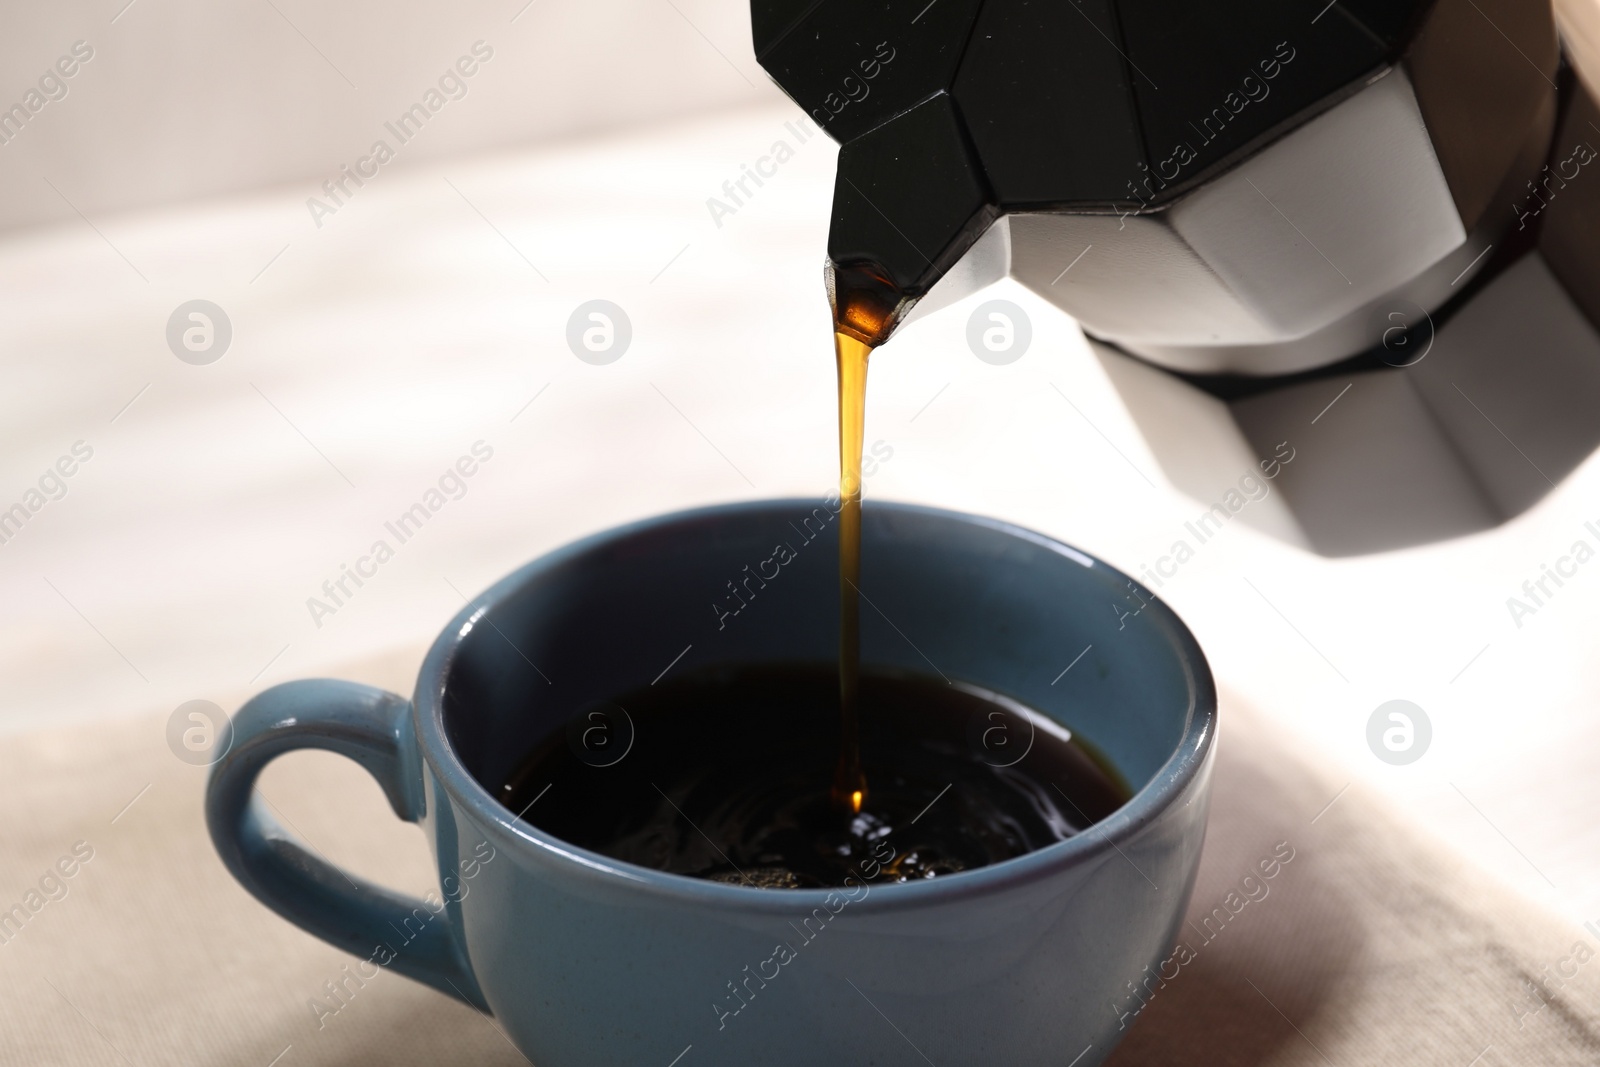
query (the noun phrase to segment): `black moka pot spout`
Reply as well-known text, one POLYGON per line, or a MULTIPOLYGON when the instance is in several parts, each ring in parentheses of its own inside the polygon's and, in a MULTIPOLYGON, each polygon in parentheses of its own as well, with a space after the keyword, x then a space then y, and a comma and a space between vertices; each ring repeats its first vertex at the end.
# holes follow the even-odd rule
POLYGON ((838 325, 869 343, 879 344, 890 336, 914 307, 989 228, 1000 214, 981 171, 969 152, 949 94, 940 92, 899 117, 845 144, 840 151, 828 245, 828 283, 838 325))
POLYGON ((841 148, 828 247, 828 278, 839 325, 868 342, 881 343, 1001 214, 950 91, 982 0, 941 0, 936 4, 878 0, 870 4, 808 0, 751 0, 753 41, 757 58, 774 79, 841 148))

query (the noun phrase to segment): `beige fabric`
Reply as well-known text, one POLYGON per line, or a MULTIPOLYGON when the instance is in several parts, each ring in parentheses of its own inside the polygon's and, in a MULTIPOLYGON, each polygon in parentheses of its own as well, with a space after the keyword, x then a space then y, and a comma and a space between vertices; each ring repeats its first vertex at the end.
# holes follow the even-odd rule
POLYGON ((1209 834, 1184 938, 1197 957, 1152 998, 1110 1063, 1116 1067, 1203 1064, 1209 1067, 1403 1065, 1418 1067, 1588 1067, 1600 1061, 1600 934, 1557 919, 1405 829, 1368 793, 1317 773, 1312 758, 1253 710, 1225 697, 1209 834), (1290 843, 1295 857, 1271 880, 1241 884, 1281 841, 1290 843), (1528 988, 1528 981, 1545 983, 1543 1008, 1528 988), (1197 928, 1218 907, 1233 917, 1197 928))
MULTIPOLYGON (((1353 787, 1318 817, 1342 783, 1321 780, 1301 755, 1237 701, 1226 701, 1211 828, 1186 938, 1195 955, 1131 1022, 1131 1034, 1112 1062, 1120 1067, 1180 1063, 1223 1065, 1591 1065, 1600 1054, 1600 948, 1592 934, 1557 921, 1417 842, 1353 787), (1270 881, 1243 882, 1283 841, 1294 853, 1270 881), (1208 943, 1200 925, 1214 907, 1239 909, 1208 943), (1549 1005, 1535 1013, 1524 979, 1547 979, 1549 1005), (1576 967, 1576 976, 1559 984, 1546 975, 1576 967)), ((351 960, 254 903, 229 877, 212 851, 200 812, 205 771, 180 763, 166 747, 164 713, 26 735, 0 747, 0 805, 9 815, 0 877, 0 909, 19 902, 81 840, 94 853, 0 950, 0 1064, 99 1064, 336 1065, 524 1062, 486 1017, 401 977, 382 973, 321 1025, 307 1002, 351 960)), ((369 876, 415 892, 428 888, 427 852, 417 829, 397 823, 364 773, 335 757, 309 752, 285 758, 267 770, 262 788, 279 813, 321 851, 369 876)), ((421 654, 409 651, 342 671, 343 676, 405 690, 421 654)))
POLYGON ((1554 8, 1570 59, 1591 92, 1600 91, 1600 0, 1555 0, 1554 8))

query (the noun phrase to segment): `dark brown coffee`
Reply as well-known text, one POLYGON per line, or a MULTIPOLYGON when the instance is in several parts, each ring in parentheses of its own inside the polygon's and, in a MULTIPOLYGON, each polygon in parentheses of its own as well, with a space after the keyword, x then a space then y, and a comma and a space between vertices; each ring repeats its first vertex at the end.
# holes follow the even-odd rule
POLYGON ((528 753, 499 792, 508 809, 561 840, 619 860, 668 872, 767 888, 835 887, 868 870, 876 881, 913 881, 983 867, 1071 838, 1114 812, 1131 792, 1105 760, 1059 725, 997 694, 935 677, 863 670, 858 691, 860 755, 873 783, 860 812, 842 811, 830 796, 841 744, 836 664, 813 663, 703 669, 623 696, 575 718, 576 729, 557 732, 528 753))

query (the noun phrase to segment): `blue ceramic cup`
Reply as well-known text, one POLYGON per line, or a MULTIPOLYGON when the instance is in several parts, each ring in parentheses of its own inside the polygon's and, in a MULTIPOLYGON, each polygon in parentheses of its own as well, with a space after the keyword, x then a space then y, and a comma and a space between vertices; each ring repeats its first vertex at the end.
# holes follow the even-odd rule
MULTIPOLYGON (((254 698, 235 716, 233 747, 214 767, 206 801, 211 836, 228 869, 267 906, 374 967, 389 967, 485 1010, 538 1067, 874 1064, 1097 1065, 1123 1034, 1134 989, 1168 952, 1188 901, 1203 844, 1216 720, 1214 683, 1194 637, 1165 605, 1116 570, 1050 538, 993 520, 906 505, 868 504, 863 521, 863 662, 943 675, 1005 694, 1066 725, 1109 757, 1136 791, 1117 813, 1074 838, 993 866, 904 885, 864 880, 849 890, 767 890, 686 878, 619 862, 551 838, 499 804, 493 792, 532 745, 598 703, 673 671, 719 663, 831 660, 837 652, 837 515, 829 504, 790 500, 717 507, 657 518, 593 536, 532 562, 477 597, 447 626, 426 657, 412 699, 330 679, 285 683, 254 698), (357 760, 380 782, 398 817, 421 824, 436 854, 440 891, 412 900, 330 867, 289 834, 253 795, 255 777, 274 756, 297 748, 324 748, 357 760)), ((706 760, 738 759, 737 741, 706 760)))

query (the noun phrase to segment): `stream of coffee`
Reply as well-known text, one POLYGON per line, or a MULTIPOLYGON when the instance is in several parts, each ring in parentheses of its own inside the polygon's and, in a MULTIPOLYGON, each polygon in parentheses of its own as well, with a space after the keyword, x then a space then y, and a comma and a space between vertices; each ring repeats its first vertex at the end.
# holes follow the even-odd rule
POLYGON ((840 446, 839 592, 840 596, 839 657, 839 688, 841 715, 841 748, 832 791, 835 805, 859 814, 866 797, 866 780, 861 766, 859 735, 859 678, 860 670, 859 603, 862 467, 865 409, 865 385, 872 346, 843 331, 835 333, 838 374, 838 411, 840 446))
POLYGON ((888 338, 900 294, 891 284, 869 268, 833 268, 829 281, 834 315, 838 392, 840 521, 839 526, 839 580, 840 602, 839 688, 841 721, 841 746, 831 792, 834 806, 853 815, 860 813, 867 796, 867 783, 861 762, 859 737, 860 645, 859 631, 862 465, 868 361, 874 349, 888 338))

